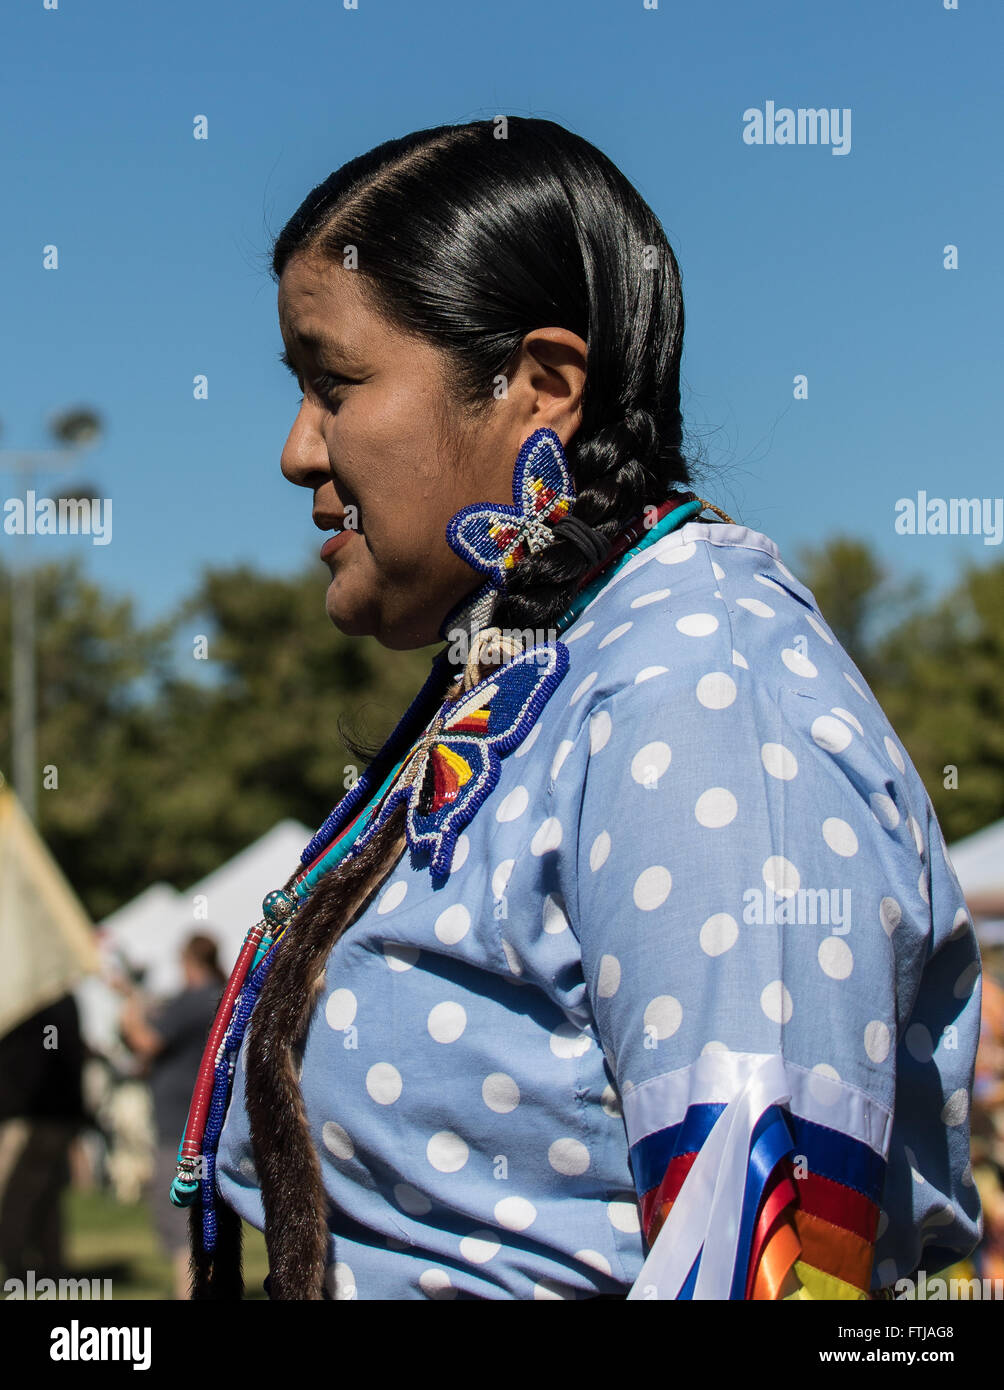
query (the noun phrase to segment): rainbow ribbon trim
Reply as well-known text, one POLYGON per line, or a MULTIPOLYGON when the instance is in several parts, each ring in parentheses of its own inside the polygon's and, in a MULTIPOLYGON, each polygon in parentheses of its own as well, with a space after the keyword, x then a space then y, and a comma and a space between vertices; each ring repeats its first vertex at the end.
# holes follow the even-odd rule
POLYGON ((691 1299, 780 1298, 789 1271, 794 1270, 799 1297, 862 1299, 868 1297, 892 1114, 858 1089, 785 1062, 778 1056, 719 1052, 703 1055, 693 1067, 652 1079, 623 1096, 631 1159, 650 1254, 628 1298, 691 1299))

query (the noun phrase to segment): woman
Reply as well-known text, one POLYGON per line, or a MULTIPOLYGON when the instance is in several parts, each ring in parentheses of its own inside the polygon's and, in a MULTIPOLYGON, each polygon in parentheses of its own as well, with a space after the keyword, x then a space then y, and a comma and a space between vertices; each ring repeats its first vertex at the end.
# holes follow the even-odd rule
POLYGON ((678 393, 684 316, 677 263, 656 217, 615 167, 591 145, 549 121, 515 118, 421 131, 353 160, 309 194, 273 247, 284 355, 304 394, 281 459, 284 476, 309 492, 331 574, 326 609, 338 629, 402 650, 443 640, 428 680, 395 733, 326 822, 248 940, 212 1037, 181 1153, 175 1200, 194 1198, 199 1297, 236 1295, 238 1214, 266 1231, 272 1298, 863 1298, 969 1251, 977 1237, 979 1205, 968 1167, 968 1100, 979 1019, 979 954, 925 789, 861 677, 769 539, 708 510, 689 490, 678 393))

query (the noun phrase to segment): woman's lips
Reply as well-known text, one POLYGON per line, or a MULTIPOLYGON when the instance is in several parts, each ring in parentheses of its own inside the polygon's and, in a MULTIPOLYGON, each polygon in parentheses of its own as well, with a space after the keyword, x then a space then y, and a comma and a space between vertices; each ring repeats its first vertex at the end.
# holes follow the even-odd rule
POLYGON ((349 541, 357 533, 353 530, 347 529, 339 532, 325 540, 320 549, 320 556, 322 560, 326 561, 340 548, 349 541))

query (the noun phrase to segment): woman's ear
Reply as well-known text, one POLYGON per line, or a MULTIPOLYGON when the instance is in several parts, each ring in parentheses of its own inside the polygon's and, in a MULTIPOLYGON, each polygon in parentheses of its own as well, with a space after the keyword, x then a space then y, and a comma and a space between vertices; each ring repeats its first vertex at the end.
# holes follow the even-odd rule
POLYGON ((555 327, 534 329, 525 336, 512 367, 508 387, 510 400, 516 392, 527 433, 540 428, 552 428, 565 446, 581 424, 588 349, 583 339, 569 330, 555 327))

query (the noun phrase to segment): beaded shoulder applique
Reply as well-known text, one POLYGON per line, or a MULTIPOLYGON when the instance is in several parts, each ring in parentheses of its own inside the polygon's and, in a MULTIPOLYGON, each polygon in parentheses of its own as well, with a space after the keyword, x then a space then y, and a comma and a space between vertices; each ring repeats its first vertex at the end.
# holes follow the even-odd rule
POLYGON ((411 850, 428 852, 433 879, 444 878, 449 874, 457 838, 495 786, 501 771, 501 758, 521 744, 568 669, 569 659, 566 646, 559 641, 528 649, 483 680, 453 704, 444 704, 405 762, 376 816, 356 841, 350 854, 358 853, 379 830, 399 803, 406 802, 406 837, 411 850))

